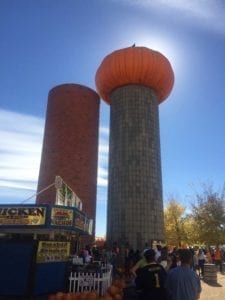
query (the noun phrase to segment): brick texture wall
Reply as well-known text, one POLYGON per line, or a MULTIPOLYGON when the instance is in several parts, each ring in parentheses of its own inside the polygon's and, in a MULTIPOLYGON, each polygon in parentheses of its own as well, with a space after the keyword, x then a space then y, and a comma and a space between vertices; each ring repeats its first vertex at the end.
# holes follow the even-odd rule
MULTIPOLYGON (((65 84, 53 88, 49 93, 43 145, 41 161, 38 184, 38 192, 54 182, 56 174, 61 176, 66 183, 71 187, 83 202, 83 211, 91 218, 95 221, 96 207, 97 167, 98 143, 99 115, 99 97, 96 92, 87 87, 75 84, 65 84)), ((55 189, 54 187, 38 195, 36 203, 44 203, 55 204, 55 189)))

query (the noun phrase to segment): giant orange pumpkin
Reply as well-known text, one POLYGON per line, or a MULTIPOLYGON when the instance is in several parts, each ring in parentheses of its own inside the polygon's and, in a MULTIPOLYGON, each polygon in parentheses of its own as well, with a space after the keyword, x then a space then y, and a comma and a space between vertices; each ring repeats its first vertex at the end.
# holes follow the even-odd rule
POLYGON ((169 61, 165 56, 158 52, 145 47, 130 47, 115 51, 104 58, 96 73, 96 78, 95 78, 97 90, 103 100, 110 104, 111 103, 110 94, 115 89, 126 85, 135 84, 150 87, 157 95, 159 103, 163 101, 168 96, 172 89, 174 82, 174 74, 169 61))

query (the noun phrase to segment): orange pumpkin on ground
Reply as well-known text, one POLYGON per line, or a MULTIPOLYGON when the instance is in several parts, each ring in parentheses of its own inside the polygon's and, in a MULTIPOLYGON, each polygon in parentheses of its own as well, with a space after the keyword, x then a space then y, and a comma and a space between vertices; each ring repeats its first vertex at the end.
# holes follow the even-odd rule
POLYGON ((113 298, 113 299, 118 300, 122 300, 123 299, 122 295, 118 294, 116 294, 113 298))
POLYGON ((86 292, 81 292, 78 298, 78 300, 87 300, 87 296, 89 292, 85 291, 86 292))
POLYGON ((55 296, 55 299, 58 300, 63 300, 64 293, 60 292, 57 292, 55 296))
POLYGON ((65 293, 62 298, 62 300, 72 300, 72 297, 70 293, 65 293))
POLYGON ((98 293, 94 291, 92 291, 88 293, 86 299, 87 300, 98 300, 98 293))
POLYGON ((72 293, 70 293, 71 297, 71 300, 78 300, 79 298, 80 293, 79 292, 75 293, 70 292, 72 293))
POLYGON ((111 285, 107 290, 108 293, 112 296, 116 295, 117 294, 121 291, 121 289, 114 285, 111 285))
POLYGON ((118 279, 114 281, 113 284, 114 285, 122 289, 126 288, 126 284, 124 280, 122 279, 118 280, 120 279, 118 279))
POLYGON ((102 299, 103 300, 113 300, 113 297, 109 295, 105 295, 102 299))

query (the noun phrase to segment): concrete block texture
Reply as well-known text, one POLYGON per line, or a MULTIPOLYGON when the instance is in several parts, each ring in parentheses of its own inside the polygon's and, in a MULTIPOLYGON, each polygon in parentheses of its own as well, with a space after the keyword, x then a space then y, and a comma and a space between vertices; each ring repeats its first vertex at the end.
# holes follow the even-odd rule
MULTIPOLYGON (((78 84, 64 84, 55 87, 49 92, 43 145, 38 184, 38 192, 54 182, 56 174, 61 176, 66 183, 71 187, 83 203, 83 211, 91 218, 95 221, 96 209, 97 166, 98 146, 99 114, 99 106, 100 102, 98 94, 89 88, 78 84)), ((44 203, 55 204, 56 189, 53 187, 37 196, 37 203, 44 203)))
POLYGON ((159 241, 164 239, 163 207, 160 148, 159 125, 158 100, 154 92, 148 87, 136 85, 128 85, 116 89, 111 93, 110 130, 109 161, 109 176, 107 218, 107 242, 112 245, 115 241, 120 245, 128 245, 134 249, 143 249, 147 244, 149 245, 154 241, 159 241))

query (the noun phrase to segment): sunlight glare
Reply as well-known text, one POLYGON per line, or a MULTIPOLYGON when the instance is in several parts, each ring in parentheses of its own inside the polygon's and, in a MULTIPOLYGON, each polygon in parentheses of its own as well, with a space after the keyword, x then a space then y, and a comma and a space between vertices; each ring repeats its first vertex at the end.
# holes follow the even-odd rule
POLYGON ((159 52, 165 56, 169 61, 175 74, 179 73, 180 66, 180 62, 178 53, 175 49, 175 43, 173 46, 172 42, 167 39, 166 39, 160 35, 161 36, 147 36, 141 35, 136 42, 136 46, 143 46, 159 52))
POLYGON ((185 76, 185 72, 184 71, 187 67, 183 58, 184 50, 180 48, 180 43, 172 36, 167 35, 164 31, 159 31, 153 30, 151 33, 145 30, 136 29, 131 32, 127 32, 125 37, 121 32, 119 38, 120 48, 123 48, 131 46, 135 43, 136 47, 141 46, 157 51, 164 55, 169 61, 171 65, 175 75, 175 80, 179 78, 179 81, 183 80, 185 76))

